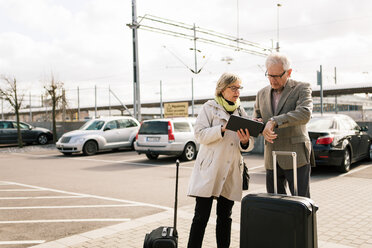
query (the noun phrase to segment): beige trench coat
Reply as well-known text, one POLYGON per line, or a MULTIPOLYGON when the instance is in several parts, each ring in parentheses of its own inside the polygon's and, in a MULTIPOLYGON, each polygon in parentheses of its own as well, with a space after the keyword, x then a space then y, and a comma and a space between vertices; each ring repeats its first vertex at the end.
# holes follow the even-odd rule
MULTIPOLYGON (((244 150, 240 145, 240 141, 236 132, 226 130, 223 137, 221 133, 221 126, 227 122, 230 116, 223 107, 213 100, 210 100, 203 105, 196 121, 195 128, 195 138, 200 144, 200 149, 197 156, 189 183, 188 196, 210 197, 212 196, 217 197, 222 196, 230 200, 236 201, 240 201, 242 196, 242 176, 241 159, 242 161, 241 151, 247 152, 253 149, 254 140, 251 136, 248 148, 244 150)), ((242 116, 247 116, 242 107, 242 116)), ((239 115, 238 110, 235 110, 234 115, 239 115)))

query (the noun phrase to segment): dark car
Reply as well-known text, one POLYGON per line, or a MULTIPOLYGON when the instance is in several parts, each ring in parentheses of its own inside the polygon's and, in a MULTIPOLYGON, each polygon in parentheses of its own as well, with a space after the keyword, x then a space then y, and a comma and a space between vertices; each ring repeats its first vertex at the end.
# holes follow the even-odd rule
POLYGON ((307 126, 312 143, 314 151, 316 166, 326 165, 337 166, 341 172, 348 172, 352 163, 365 159, 370 160, 371 158, 371 149, 372 139, 367 132, 369 127, 360 127, 350 116, 339 114, 330 114, 326 115, 316 115, 310 120, 307 126))
MULTIPOLYGON (((47 129, 38 127, 34 127, 29 124, 24 122, 20 122, 20 128, 22 136, 22 141, 27 144, 37 143, 42 145, 46 144, 54 138, 51 131, 47 129)), ((14 144, 18 142, 17 123, 16 121, 4 120, 0 120, 0 144, 14 144)))

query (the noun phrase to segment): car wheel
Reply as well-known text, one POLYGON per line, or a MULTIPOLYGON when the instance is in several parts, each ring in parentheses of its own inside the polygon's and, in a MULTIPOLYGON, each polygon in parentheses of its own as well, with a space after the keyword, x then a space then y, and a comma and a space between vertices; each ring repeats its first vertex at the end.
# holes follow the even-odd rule
POLYGON ((191 143, 187 143, 181 156, 182 159, 188 161, 190 161, 194 159, 196 154, 196 152, 195 145, 191 143))
POLYGON ((372 161, 372 143, 370 143, 368 147, 366 159, 364 160, 368 161, 372 161))
POLYGON ((86 142, 83 148, 83 154, 88 156, 96 154, 98 150, 98 147, 96 142, 92 140, 86 142))
POLYGON ((48 138, 46 134, 40 134, 37 139, 38 144, 43 145, 47 144, 48 142, 48 138))
POLYGON ((147 152, 146 157, 151 160, 156 160, 158 158, 159 154, 154 154, 148 153, 147 152))
POLYGON ((344 173, 349 171, 350 170, 351 162, 351 156, 350 151, 347 147, 346 149, 345 147, 343 160, 339 169, 340 169, 340 171, 344 173))
POLYGON ((130 150, 133 150, 131 151, 135 150, 134 144, 135 140, 134 139, 131 143, 130 150))
POLYGON ((71 156, 73 154, 70 152, 63 152, 63 155, 67 156, 71 156))

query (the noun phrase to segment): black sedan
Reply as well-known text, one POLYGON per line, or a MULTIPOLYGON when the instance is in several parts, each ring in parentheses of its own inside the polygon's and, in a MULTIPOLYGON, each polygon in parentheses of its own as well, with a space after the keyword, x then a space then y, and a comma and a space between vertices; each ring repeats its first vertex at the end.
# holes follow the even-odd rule
POLYGON ((365 159, 371 160, 371 151, 372 139, 367 132, 369 127, 359 127, 357 123, 349 116, 340 114, 329 114, 327 115, 315 115, 309 122, 307 126, 312 143, 314 151, 316 166, 325 165, 338 166, 338 169, 342 172, 348 172, 352 163, 365 159))
MULTIPOLYGON (((46 144, 54 138, 51 131, 47 129, 38 127, 34 127, 30 124, 23 122, 19 122, 20 126, 22 137, 23 142, 27 144, 37 143, 42 145, 46 144)), ((4 120, 0 120, 0 144, 14 144, 18 142, 17 123, 16 121, 4 120)))

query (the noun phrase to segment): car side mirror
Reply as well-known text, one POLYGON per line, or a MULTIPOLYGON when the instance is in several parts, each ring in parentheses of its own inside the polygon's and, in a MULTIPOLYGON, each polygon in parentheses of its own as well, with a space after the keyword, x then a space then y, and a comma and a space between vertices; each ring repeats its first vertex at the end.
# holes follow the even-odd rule
POLYGON ((104 131, 111 130, 109 127, 105 127, 104 130, 104 131))
POLYGON ((365 132, 368 131, 368 126, 362 126, 360 130, 365 132))

